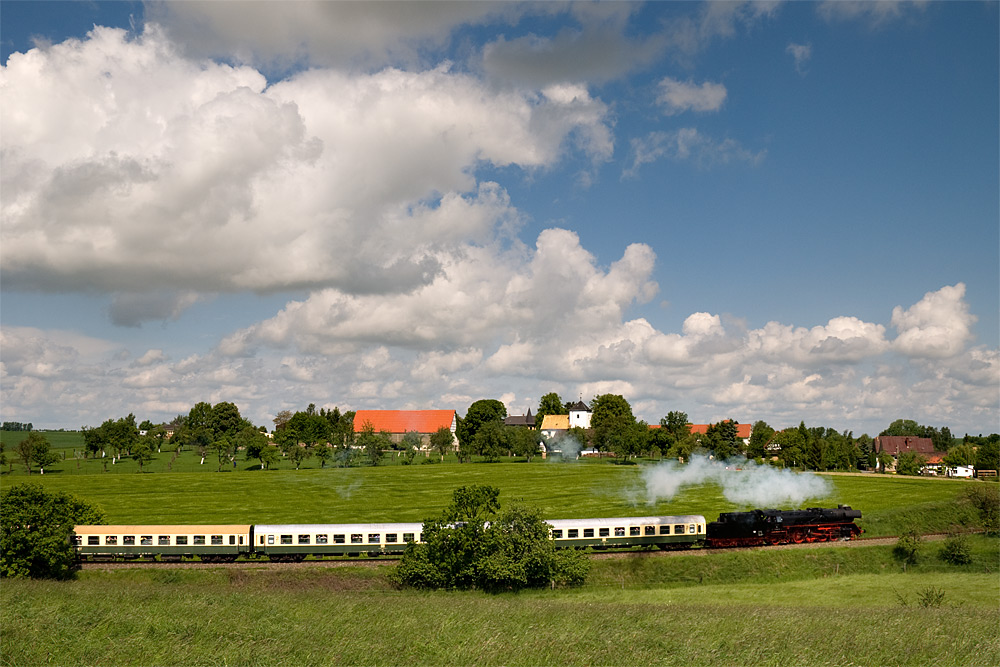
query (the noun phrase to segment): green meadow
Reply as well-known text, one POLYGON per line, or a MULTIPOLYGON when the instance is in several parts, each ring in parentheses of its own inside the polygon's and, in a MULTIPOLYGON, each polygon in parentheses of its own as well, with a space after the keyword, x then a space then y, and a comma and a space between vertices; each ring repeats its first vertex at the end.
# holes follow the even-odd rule
POLYGON ((580 588, 491 596, 478 592, 426 593, 394 589, 387 579, 388 566, 326 568, 90 571, 71 582, 8 580, 1 582, 2 665, 419 665, 897 665, 988 666, 1000 660, 1000 608, 997 582, 998 540, 974 536, 972 564, 952 567, 936 557, 936 545, 924 544, 922 562, 903 570, 886 546, 648 557, 638 552, 626 558, 596 561, 588 583, 580 588))
MULTIPOLYGON (((621 466, 608 460, 558 463, 544 460, 485 463, 388 464, 374 467, 248 470, 243 466, 216 472, 218 466, 202 465, 191 451, 177 457, 199 472, 140 472, 130 459, 89 473, 63 472, 55 465, 43 475, 31 474, 30 479, 54 491, 67 491, 102 507, 111 523, 250 523, 419 521, 439 513, 449 502, 454 488, 472 484, 489 484, 500 488, 505 501, 519 499, 538 507, 547 518, 573 518, 673 514, 701 514, 713 520, 721 512, 744 508, 727 501, 715 483, 682 488, 672 499, 649 499, 642 472, 655 462, 621 466)), ((965 488, 978 482, 893 476, 828 474, 830 494, 804 503, 809 506, 849 505, 864 512, 861 523, 869 536, 894 535, 914 524, 927 533, 976 524, 974 515, 959 501, 965 488)), ((25 474, 0 476, 2 487, 29 479, 25 474)))

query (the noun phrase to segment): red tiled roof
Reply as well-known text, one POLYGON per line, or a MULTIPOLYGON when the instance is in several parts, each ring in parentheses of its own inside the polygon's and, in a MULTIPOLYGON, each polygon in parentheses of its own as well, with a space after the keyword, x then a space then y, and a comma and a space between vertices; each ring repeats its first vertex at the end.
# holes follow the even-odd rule
POLYGON ((455 410, 359 410, 355 412, 354 423, 354 432, 361 432, 366 422, 370 422, 376 431, 387 431, 391 433, 404 433, 410 431, 415 431, 419 433, 433 433, 442 427, 451 428, 456 414, 455 410))
MULTIPOLYGON (((746 424, 736 423, 737 435, 738 439, 747 439, 751 437, 752 425, 753 424, 745 423, 746 424)), ((710 424, 689 424, 690 432, 696 434, 705 434, 710 424)))

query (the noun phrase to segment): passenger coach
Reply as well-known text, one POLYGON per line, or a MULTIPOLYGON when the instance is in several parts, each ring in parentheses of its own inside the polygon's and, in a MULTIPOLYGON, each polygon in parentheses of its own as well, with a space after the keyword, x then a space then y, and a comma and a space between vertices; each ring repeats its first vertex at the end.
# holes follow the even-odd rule
POLYGON ((73 540, 79 554, 85 559, 136 558, 151 558, 158 555, 163 560, 180 560, 182 556, 198 556, 205 562, 221 562, 234 561, 241 554, 250 553, 251 525, 76 525, 73 540))
POLYGON ((259 555, 266 555, 272 560, 301 560, 310 555, 322 556, 329 555, 357 555, 364 553, 371 555, 402 554, 408 542, 419 542, 421 538, 422 523, 373 523, 369 524, 303 524, 255 525, 253 551, 259 555))
POLYGON ((582 547, 602 548, 615 547, 648 546, 654 545, 662 549, 690 547, 704 542, 706 535, 706 519, 699 515, 551 520, 550 519, 551 535, 557 548, 582 547))

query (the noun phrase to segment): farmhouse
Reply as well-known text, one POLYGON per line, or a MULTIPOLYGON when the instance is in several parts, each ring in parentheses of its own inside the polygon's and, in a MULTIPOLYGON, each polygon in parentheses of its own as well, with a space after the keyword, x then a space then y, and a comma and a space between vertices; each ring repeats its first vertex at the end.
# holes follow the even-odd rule
POLYGON ((507 416, 504 420, 504 425, 521 428, 529 428, 533 429, 535 427, 536 421, 529 408, 527 411, 526 415, 513 415, 507 416))
MULTIPOLYGON (((752 424, 748 423, 744 424, 736 423, 737 434, 737 438, 743 441, 744 446, 748 445, 752 432, 752 424)), ((708 424, 689 424, 691 434, 703 435, 706 434, 710 425, 708 424)))
POLYGON ((455 410, 358 410, 355 414, 353 426, 355 434, 362 432, 368 423, 377 432, 388 432, 394 443, 401 442, 405 433, 413 431, 420 435, 422 443, 421 449, 430 449, 430 436, 443 427, 451 431, 454 444, 457 448, 455 433, 457 422, 455 410))
POLYGON ((886 466, 885 472, 894 471, 900 455, 907 452, 918 454, 929 460, 935 459, 939 461, 946 453, 935 451, 933 441, 929 438, 910 436, 876 436, 874 443, 875 452, 885 452, 891 455, 894 463, 886 466))
POLYGON ((583 428, 590 428, 591 416, 591 411, 587 405, 581 401, 579 401, 569 407, 568 414, 564 415, 544 415, 540 429, 543 435, 550 438, 576 427, 583 428))

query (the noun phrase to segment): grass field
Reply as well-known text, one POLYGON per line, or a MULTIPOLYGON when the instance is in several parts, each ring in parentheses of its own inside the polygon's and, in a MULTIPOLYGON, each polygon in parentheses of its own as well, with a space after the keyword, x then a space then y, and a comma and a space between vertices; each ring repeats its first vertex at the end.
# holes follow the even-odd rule
MULTIPOLYGON (((714 519, 719 512, 742 509, 728 502, 714 483, 687 487, 670 501, 648 502, 640 465, 618 465, 610 463, 555 463, 537 462, 450 464, 290 470, 262 470, 166 474, 58 474, 32 475, 30 479, 54 491, 68 491, 103 508, 111 523, 246 523, 419 521, 439 513, 449 502, 454 488, 471 484, 489 484, 501 488, 503 500, 521 499, 540 508, 544 517, 555 518, 611 517, 656 514, 701 514, 714 519)), ((912 524, 928 531, 946 531, 953 525, 969 525, 975 518, 957 501, 970 482, 939 479, 867 475, 826 475, 833 491, 828 497, 808 500, 807 506, 849 505, 864 512, 861 524, 871 536, 897 534, 912 524)), ((29 479, 25 475, 1 476, 2 487, 29 479)))
POLYGON ((476 592, 426 593, 394 590, 386 577, 389 567, 274 570, 135 570, 83 573, 76 582, 1 581, 2 665, 303 665, 446 664, 475 665, 651 664, 674 665, 996 665, 1000 659, 1000 608, 996 573, 998 540, 975 537, 974 564, 957 568, 935 559, 928 544, 925 562, 901 572, 888 547, 830 548, 801 551, 732 553, 598 561, 589 583, 578 589, 491 596, 476 592), (921 591, 944 593, 940 607, 920 607, 921 591))

